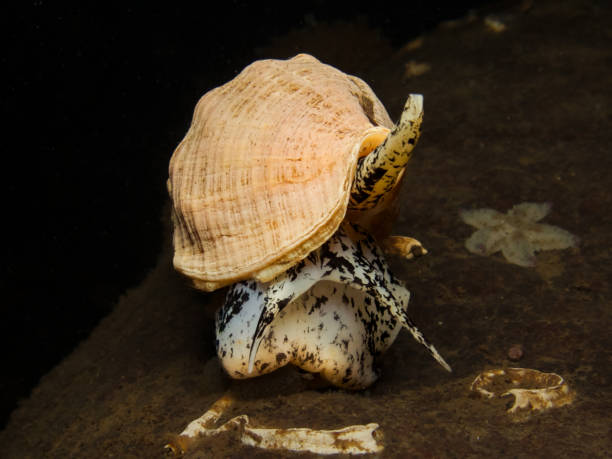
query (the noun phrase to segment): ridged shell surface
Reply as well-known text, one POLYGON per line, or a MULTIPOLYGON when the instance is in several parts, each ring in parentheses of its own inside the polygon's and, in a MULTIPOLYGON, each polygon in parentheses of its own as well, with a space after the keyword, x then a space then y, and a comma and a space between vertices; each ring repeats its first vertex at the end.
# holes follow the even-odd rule
POLYGON ((326 241, 337 228, 345 215, 353 178, 360 150, 372 148, 373 139, 383 139, 392 123, 383 106, 365 82, 320 62, 312 56, 302 54, 288 60, 264 60, 254 62, 228 83, 205 94, 197 104, 191 127, 171 158, 168 186, 173 203, 175 267, 193 280, 196 287, 210 291, 246 278, 268 281, 298 262, 326 241))

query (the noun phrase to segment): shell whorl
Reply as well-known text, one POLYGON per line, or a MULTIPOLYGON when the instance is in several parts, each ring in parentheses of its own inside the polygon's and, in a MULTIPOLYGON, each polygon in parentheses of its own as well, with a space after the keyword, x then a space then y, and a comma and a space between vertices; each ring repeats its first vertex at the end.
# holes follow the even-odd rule
POLYGON ((345 217, 355 170, 362 142, 377 144, 373 139, 388 131, 393 124, 381 102, 365 82, 320 62, 312 56, 302 54, 286 61, 265 60, 252 63, 231 81, 205 94, 197 105, 191 127, 173 155, 169 170, 169 187, 174 213, 174 267, 189 278, 197 288, 210 291, 240 280, 254 278, 264 283, 293 266, 326 241, 336 230, 345 217))

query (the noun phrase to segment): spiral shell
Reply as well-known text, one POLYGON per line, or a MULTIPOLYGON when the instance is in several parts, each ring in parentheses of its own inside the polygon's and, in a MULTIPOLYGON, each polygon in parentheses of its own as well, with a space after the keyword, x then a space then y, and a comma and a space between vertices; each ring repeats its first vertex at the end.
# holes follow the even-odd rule
POLYGON ((175 268, 192 279, 196 287, 208 291, 248 278, 265 282, 297 263, 327 240, 336 230, 345 216, 358 158, 368 153, 384 140, 393 125, 383 105, 365 82, 320 62, 312 56, 301 54, 289 60, 264 60, 254 62, 228 83, 205 94, 197 104, 191 127, 171 158, 168 185, 173 205, 175 268))

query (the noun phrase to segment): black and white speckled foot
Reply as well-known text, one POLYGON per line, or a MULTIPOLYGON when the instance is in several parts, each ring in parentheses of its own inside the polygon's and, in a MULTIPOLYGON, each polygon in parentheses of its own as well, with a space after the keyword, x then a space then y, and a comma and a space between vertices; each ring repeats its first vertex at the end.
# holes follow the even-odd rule
POLYGON ((245 308, 227 320, 222 329, 218 320, 217 341, 218 354, 223 366, 230 376, 240 379, 268 373, 290 363, 311 373, 317 373, 326 380, 337 386, 352 389, 360 389, 369 386, 377 379, 378 375, 374 368, 375 358, 392 344, 402 327, 399 321, 387 313, 385 318, 384 308, 374 296, 339 283, 328 281, 321 281, 281 310, 266 329, 257 352, 252 371, 247 371, 253 335, 257 324, 256 317, 245 308))
POLYGON ((447 370, 451 369, 414 325, 406 314, 410 293, 390 272, 380 249, 369 235, 351 223, 345 223, 326 243, 300 263, 267 284, 251 281, 236 283, 229 291, 224 305, 217 315, 217 351, 226 370, 234 377, 243 378, 266 373, 290 362, 308 371, 317 372, 338 386, 357 388, 366 387, 376 379, 376 373, 373 369, 373 358, 391 345, 402 324, 447 370))

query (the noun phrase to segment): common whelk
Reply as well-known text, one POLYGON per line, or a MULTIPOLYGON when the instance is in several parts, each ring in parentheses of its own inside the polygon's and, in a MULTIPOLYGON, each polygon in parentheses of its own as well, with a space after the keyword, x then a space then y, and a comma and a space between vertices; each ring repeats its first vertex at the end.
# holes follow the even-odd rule
POLYGON ((288 363, 321 375, 336 386, 360 390, 375 381, 378 375, 373 366, 374 358, 390 346, 403 326, 450 372, 449 366, 406 315, 410 293, 389 270, 381 248, 409 258, 426 252, 416 239, 389 235, 397 210, 397 199, 404 169, 419 136, 424 104, 422 95, 409 95, 398 124, 393 125, 384 107, 366 83, 302 53, 289 60, 263 60, 252 63, 231 81, 205 94, 197 104, 191 127, 170 160, 168 187, 173 205, 175 267, 201 289, 208 291, 232 284, 216 317, 216 349, 223 366, 232 378, 246 378, 264 374, 288 363))

